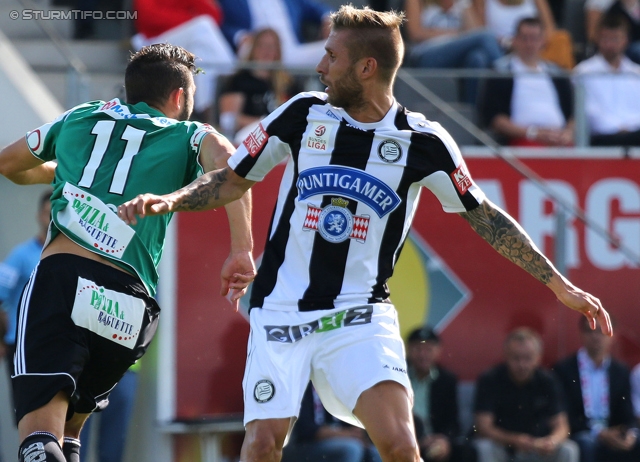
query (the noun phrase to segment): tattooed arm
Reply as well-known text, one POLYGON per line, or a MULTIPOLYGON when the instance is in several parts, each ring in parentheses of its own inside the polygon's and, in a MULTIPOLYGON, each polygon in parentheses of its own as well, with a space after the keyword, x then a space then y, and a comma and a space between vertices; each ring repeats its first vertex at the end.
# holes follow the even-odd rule
POLYGON ((128 224, 137 224, 136 216, 145 217, 143 216, 161 215, 173 212, 190 211, 202 211, 220 207, 240 198, 255 182, 242 178, 228 167, 220 169, 209 172, 201 176, 188 185, 172 193, 160 196, 149 194, 142 194, 118 207, 118 215, 128 224))
POLYGON ((561 302, 570 308, 584 314, 588 319, 592 328, 596 328, 596 321, 600 322, 602 331, 612 336, 611 324, 608 313, 602 306, 600 300, 576 287, 556 270, 546 256, 542 254, 521 226, 505 212, 486 199, 480 206, 472 210, 460 214, 482 238, 486 241, 500 254, 526 271, 553 291, 561 302))

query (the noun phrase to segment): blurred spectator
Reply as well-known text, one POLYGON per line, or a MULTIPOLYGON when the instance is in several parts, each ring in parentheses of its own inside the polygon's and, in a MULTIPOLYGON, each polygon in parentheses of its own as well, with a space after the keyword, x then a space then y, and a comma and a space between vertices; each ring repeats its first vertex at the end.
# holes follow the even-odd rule
POLYGON ((416 429, 421 455, 425 461, 446 461, 453 462, 474 460, 472 448, 457 440, 459 433, 457 394, 457 379, 455 375, 438 364, 441 353, 441 346, 439 336, 429 327, 422 327, 411 332, 407 339, 407 353, 408 371, 414 393, 414 405, 413 409, 416 429))
POLYGON ((216 0, 133 0, 133 8, 137 13, 137 19, 135 23, 138 33, 131 38, 132 45, 137 51, 146 45, 165 42, 180 46, 195 54, 199 60, 197 64, 204 72, 195 76, 196 91, 194 99, 194 119, 211 122, 211 112, 218 76, 232 71, 236 60, 234 52, 228 44, 219 28, 222 12, 216 0))
MULTIPOLYGON (((611 6, 615 0, 586 0, 584 5, 585 13, 585 25, 586 37, 589 44, 595 45, 597 38, 597 28, 602 16, 611 6)), ((589 56, 593 53, 588 53, 589 56)))
MULTIPOLYGON (((458 68, 481 69, 491 68, 493 62, 503 54, 494 34, 482 28, 470 0, 405 0, 405 9, 407 17, 407 32, 409 40, 413 43, 408 56, 408 61, 411 66, 426 68, 458 68)), ((477 94, 477 79, 468 79, 465 97, 466 102, 475 103, 477 94)))
POLYGON ((613 338, 601 333, 598 329, 592 331, 585 316, 581 316, 579 322, 580 337, 583 346, 573 355, 559 362, 554 368, 564 388, 571 431, 571 436, 580 446, 580 462, 623 462, 640 461, 640 446, 634 426, 633 406, 631 402, 630 375, 628 367, 610 356, 613 338))
POLYGON ((640 65, 634 63, 624 54, 628 41, 627 37, 628 23, 621 15, 607 14, 601 17, 597 36, 598 54, 582 62, 575 69, 576 83, 584 86, 585 109, 591 135, 591 144, 595 146, 640 146, 640 114, 638 103, 640 99, 640 65))
POLYGON ((16 334, 16 326, 19 302, 24 287, 40 259, 40 255, 47 236, 51 208, 50 201, 51 191, 47 190, 39 197, 37 216, 38 231, 37 235, 15 247, 0 265, 0 307, 4 313, 7 325, 4 341, 9 374, 10 376, 14 374, 14 368, 13 357, 15 352, 16 334))
POLYGON ((570 35, 566 30, 557 30, 549 4, 547 0, 473 0, 481 19, 488 29, 495 34, 505 50, 509 50, 519 21, 526 17, 540 17, 545 35, 545 45, 541 53, 542 58, 551 61, 564 68, 569 69, 574 66, 573 48, 570 35))
POLYGON ((589 45, 588 56, 593 55, 593 49, 597 41, 597 35, 598 25, 602 17, 606 13, 613 13, 621 15, 626 18, 630 26, 629 35, 629 45, 626 51, 627 56, 635 62, 640 64, 640 0, 586 0, 585 7, 585 23, 586 33, 589 45))
POLYGON ((304 37, 305 25, 312 24, 318 28, 322 39, 327 38, 329 31, 329 24, 328 15, 330 11, 329 7, 315 0, 218 0, 224 15, 222 30, 229 43, 242 55, 244 47, 253 32, 266 28, 272 28, 277 32, 281 40, 283 61, 286 66, 316 66, 324 54, 324 39, 305 43, 304 37))
POLYGON ((630 27, 629 32, 629 44, 626 50, 626 55, 632 60, 637 63, 640 63, 640 0, 616 0, 607 11, 608 14, 618 14, 622 16, 627 20, 630 27))
POLYGON ((299 416, 295 423, 289 443, 283 450, 282 462, 381 462, 380 456, 375 448, 370 442, 364 429, 347 424, 339 420, 327 412, 312 384, 310 382, 302 400, 299 416))
POLYGON ((636 425, 640 428, 640 363, 634 367, 631 376, 631 381, 632 403, 634 408, 634 412, 636 419, 636 425))
POLYGON ((525 18, 519 21, 513 43, 513 53, 498 60, 495 65, 497 70, 514 74, 508 77, 486 79, 479 106, 484 124, 505 140, 506 144, 514 146, 569 146, 573 144, 573 98, 571 82, 568 78, 561 75, 559 67, 540 58, 540 52, 544 41, 541 21, 537 18, 525 18))
POLYGON ((481 375, 477 382, 475 406, 477 431, 480 438, 475 441, 480 462, 524 461, 531 462, 577 462, 579 457, 577 444, 568 439, 569 427, 566 414, 563 410, 560 385, 553 375, 539 366, 542 355, 542 341, 536 333, 527 328, 518 328, 510 333, 505 340, 504 347, 505 362, 481 375))
POLYGON ((86 422, 81 433, 81 444, 84 449, 81 453, 81 462, 90 460, 89 454, 90 438, 97 438, 95 445, 97 450, 97 462, 123 462, 124 454, 138 382, 137 374, 140 366, 140 360, 128 370, 109 395, 109 405, 101 412, 93 414, 86 422), (92 433, 92 429, 96 424, 98 427, 92 433))
MULTIPOLYGON (((285 70, 252 68, 239 70, 228 79, 226 84, 221 89, 221 95, 219 101, 220 125, 224 135, 233 140, 234 135, 238 132, 240 138, 244 139, 243 133, 253 128, 257 122, 267 115, 297 92, 292 78, 285 70)), ((273 65, 281 62, 281 48, 279 38, 276 31, 272 29, 264 29, 255 33, 247 58, 247 62, 255 64, 264 63, 273 65)))

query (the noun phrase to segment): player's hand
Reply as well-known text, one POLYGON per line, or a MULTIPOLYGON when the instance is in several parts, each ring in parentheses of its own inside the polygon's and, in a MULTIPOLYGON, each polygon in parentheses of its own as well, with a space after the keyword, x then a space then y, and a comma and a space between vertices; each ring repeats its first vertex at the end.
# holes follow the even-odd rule
POLYGON ((257 273, 254 260, 250 251, 243 251, 241 252, 232 252, 224 262, 221 273, 221 295, 225 296, 230 293, 230 299, 236 310, 238 309, 238 301, 246 292, 249 285, 254 279, 257 273))
POLYGON ((166 214, 172 211, 172 202, 168 196, 159 196, 151 194, 142 194, 118 207, 118 216, 128 225, 137 225, 137 216, 142 217, 166 214))
POLYGON ((570 286, 567 290, 557 294, 559 300, 568 307, 583 314, 588 320, 592 330, 596 329, 598 323, 603 333, 609 336, 613 336, 613 330, 609 314, 603 307, 602 304, 598 298, 574 286, 570 286))

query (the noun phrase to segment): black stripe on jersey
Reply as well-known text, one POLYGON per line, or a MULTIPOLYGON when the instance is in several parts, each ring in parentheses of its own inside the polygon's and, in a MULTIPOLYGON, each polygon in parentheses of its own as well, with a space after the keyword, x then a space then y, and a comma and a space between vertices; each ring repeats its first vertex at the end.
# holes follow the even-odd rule
MULTIPOLYGON (((313 244, 309 268, 309 284, 302 298, 298 302, 299 311, 307 311, 334 308, 334 301, 341 292, 345 272, 347 257, 351 243, 351 238, 339 243, 331 243, 325 240, 320 234, 316 233, 313 244)), ((346 121, 342 120, 335 139, 334 148, 331 154, 330 164, 350 167, 365 170, 369 157, 374 138, 374 130, 364 131, 348 125, 346 121)), ((355 214, 358 202, 350 199, 347 207, 351 213, 355 214)), ((331 204, 332 195, 325 195, 322 201, 321 208, 331 204)))
MULTIPOLYGON (((291 217, 295 209, 295 200, 298 194, 296 186, 299 176, 298 157, 303 135, 307 124, 307 117, 311 106, 315 104, 327 104, 323 100, 313 97, 297 100, 278 117, 272 121, 267 130, 270 135, 276 135, 283 139, 280 134, 288 131, 287 140, 291 149, 291 154, 294 161, 294 173, 291 185, 289 187, 280 219, 278 223, 274 223, 275 213, 275 205, 267 236, 271 236, 273 226, 277 226, 272 238, 267 237, 262 262, 251 290, 250 307, 262 307, 265 299, 274 289, 277 279, 278 271, 285 258, 286 244, 289 238, 291 217), (294 121, 297 122, 297 132, 290 129, 295 126, 294 121)), ((254 159, 250 156, 246 156, 236 169, 244 167, 246 159, 254 159)), ((238 173, 242 176, 247 174, 238 173)))
MULTIPOLYGON (((390 294, 387 283, 393 272, 394 263, 394 253, 398 248, 398 258, 405 242, 401 242, 407 206, 407 197, 410 186, 424 177, 414 172, 409 168, 405 168, 398 187, 396 191, 401 199, 400 205, 390 215, 381 241, 378 262, 378 274, 369 303, 381 302, 387 300, 390 294)), ((397 129, 402 130, 412 130, 408 123, 404 108, 399 106, 394 122, 397 129)), ((412 159, 416 154, 412 141, 407 154, 407 164, 412 163, 412 159)), ((411 141, 413 140, 413 132, 411 141)))
MULTIPOLYGON (((270 124, 265 129, 269 137, 276 136, 281 140, 290 146, 292 153, 298 154, 300 147, 302 136, 308 124, 307 117, 310 107, 314 105, 323 105, 327 102, 316 97, 305 97, 293 101, 282 113, 272 120, 270 124)), ((248 174, 255 164, 266 147, 266 143, 255 156, 248 155, 240 162, 234 170, 237 174, 244 178, 248 174)))

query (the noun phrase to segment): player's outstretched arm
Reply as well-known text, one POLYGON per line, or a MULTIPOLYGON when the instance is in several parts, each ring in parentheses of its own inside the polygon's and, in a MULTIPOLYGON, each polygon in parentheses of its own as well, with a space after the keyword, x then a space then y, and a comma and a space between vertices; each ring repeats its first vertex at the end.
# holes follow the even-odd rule
POLYGON ((227 166, 226 168, 206 173, 188 185, 172 193, 160 196, 149 194, 142 194, 118 207, 118 216, 128 224, 137 224, 137 216, 143 217, 185 211, 199 211, 217 208, 240 198, 255 182, 242 178, 227 166))
MULTIPOLYGON (((248 286, 255 278, 256 270, 252 254, 253 246, 251 223, 252 207, 252 198, 251 191, 247 190, 241 198, 225 205, 229 223, 231 240, 229 256, 223 264, 221 272, 221 295, 225 296, 230 292, 230 301, 237 307, 237 301, 246 293, 248 286)), ((200 153, 200 161, 206 173, 207 172, 227 167, 228 158, 236 151, 234 147, 223 135, 212 133, 204 137, 200 153)))
POLYGON ((570 308, 585 315, 589 321, 591 328, 595 329, 598 321, 603 332, 612 336, 612 328, 609 315, 603 307, 599 299, 575 286, 558 272, 546 256, 542 254, 524 230, 512 217, 486 199, 480 206, 471 211, 460 213, 463 218, 468 221, 472 228, 500 254, 525 270, 552 290, 560 301, 570 308))
POLYGON ((0 151, 0 173, 8 179, 13 182, 20 185, 41 184, 48 184, 53 181, 55 174, 56 162, 44 162, 33 155, 29 149, 25 139, 21 138, 0 151))

